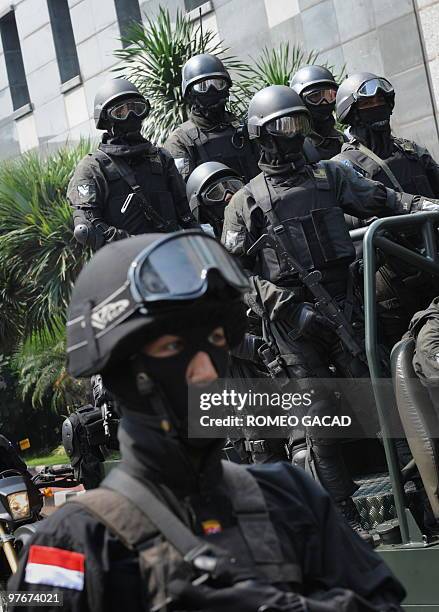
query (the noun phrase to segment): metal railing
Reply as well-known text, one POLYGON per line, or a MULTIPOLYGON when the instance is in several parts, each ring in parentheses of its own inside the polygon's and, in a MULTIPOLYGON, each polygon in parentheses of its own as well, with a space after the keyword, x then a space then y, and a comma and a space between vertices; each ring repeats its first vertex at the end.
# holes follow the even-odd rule
POLYGON ((426 212, 375 220, 368 228, 362 228, 351 233, 352 239, 359 239, 363 233, 364 287, 365 329, 366 352, 378 414, 383 436, 383 443, 393 491, 396 512, 399 522, 403 544, 411 546, 420 546, 419 531, 405 503, 404 489, 395 444, 390 436, 387 397, 384 388, 380 381, 385 375, 381 360, 377 332, 376 275, 376 250, 379 249, 385 253, 401 260, 414 267, 439 277, 439 260, 437 238, 437 228, 439 224, 439 213, 426 212), (391 240, 385 232, 419 228, 423 241, 425 256, 417 253, 391 240))

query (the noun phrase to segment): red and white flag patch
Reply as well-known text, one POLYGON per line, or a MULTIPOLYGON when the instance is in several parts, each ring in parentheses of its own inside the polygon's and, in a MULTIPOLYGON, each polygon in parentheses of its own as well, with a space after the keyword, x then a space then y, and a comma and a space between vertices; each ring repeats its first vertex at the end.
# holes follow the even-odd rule
POLYGON ((32 584, 41 584, 83 591, 84 586, 85 554, 58 548, 36 545, 30 547, 28 559, 25 571, 25 582, 32 584))

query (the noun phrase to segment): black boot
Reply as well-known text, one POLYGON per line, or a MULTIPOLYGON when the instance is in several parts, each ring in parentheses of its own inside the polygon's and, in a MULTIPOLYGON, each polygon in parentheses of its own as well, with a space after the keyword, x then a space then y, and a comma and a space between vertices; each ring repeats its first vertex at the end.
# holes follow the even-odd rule
POLYGON ((359 513, 352 499, 349 497, 344 500, 337 502, 337 506, 346 521, 353 530, 365 541, 373 545, 373 538, 371 534, 361 526, 361 521, 359 513))

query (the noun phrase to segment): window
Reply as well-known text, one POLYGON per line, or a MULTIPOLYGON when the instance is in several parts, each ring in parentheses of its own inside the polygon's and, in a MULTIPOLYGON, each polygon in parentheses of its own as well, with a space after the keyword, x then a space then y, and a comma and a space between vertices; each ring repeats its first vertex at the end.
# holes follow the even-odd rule
POLYGON ((65 83, 80 74, 79 65, 75 42, 68 3, 68 0, 47 0, 48 7, 57 60, 60 75, 61 83, 65 83))
POLYGON ((184 1, 186 12, 189 12, 197 8, 206 3, 206 0, 184 0, 184 1))
MULTIPOLYGON (((128 33, 133 21, 141 22, 141 14, 138 0, 115 0, 115 7, 121 35, 123 39, 128 33)), ((126 46, 124 42, 124 46, 126 46)))
POLYGON ((12 99, 13 109, 16 110, 30 103, 30 99, 26 79, 23 61, 14 12, 12 11, 0 20, 0 29, 10 90, 12 99))

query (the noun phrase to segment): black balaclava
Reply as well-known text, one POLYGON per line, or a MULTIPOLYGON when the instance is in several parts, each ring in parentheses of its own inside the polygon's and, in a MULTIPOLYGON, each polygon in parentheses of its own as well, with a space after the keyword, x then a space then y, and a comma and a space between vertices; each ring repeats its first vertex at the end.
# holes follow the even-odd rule
POLYGON ((212 85, 205 94, 195 92, 192 88, 189 94, 189 99, 192 113, 198 118, 204 119, 209 124, 217 125, 225 122, 226 116, 225 108, 229 97, 229 87, 219 92, 212 85))
POLYGON ((258 140, 263 153, 263 157, 268 164, 276 166, 287 164, 291 164, 302 167, 304 161, 303 148, 305 136, 301 134, 297 134, 291 137, 287 136, 273 135, 266 133, 258 140))
POLYGON ((158 387, 169 404, 176 419, 183 431, 187 431, 188 405, 188 386, 186 382, 186 372, 189 364, 195 355, 200 352, 207 353, 220 379, 225 377, 229 361, 229 353, 227 348, 216 346, 208 341, 209 336, 218 325, 212 324, 185 330, 179 334, 184 339, 184 349, 175 356, 162 358, 147 356, 142 354, 137 357, 137 366, 141 365, 158 387))
POLYGON ((335 120, 333 113, 335 108, 335 102, 330 104, 313 105, 304 103, 311 114, 314 131, 319 135, 324 136, 328 136, 334 128, 335 120))
POLYGON ((380 157, 384 159, 388 158, 392 154, 393 148, 393 141, 391 137, 391 133, 390 118, 392 113, 392 109, 388 102, 375 107, 362 109, 354 108, 349 115, 351 126, 350 133, 380 157))
MULTIPOLYGON (((114 395, 121 406, 144 415, 146 420, 158 422, 157 415, 150 407, 162 406, 161 418, 168 418, 184 444, 187 442, 188 388, 185 377, 188 364, 197 352, 206 352, 210 358, 219 378, 225 376, 229 360, 229 349, 213 345, 208 339, 213 330, 223 326, 228 344, 231 348, 240 342, 245 332, 245 308, 240 301, 226 301, 202 306, 193 305, 187 308, 187 313, 178 308, 173 317, 167 316, 157 322, 152 330, 146 327, 144 337, 139 332, 136 338, 128 338, 127 343, 137 342, 141 347, 164 334, 171 334, 183 338, 184 350, 174 357, 158 358, 149 357, 139 351, 128 360, 118 363, 110 370, 102 374, 104 384, 114 395), (139 375, 143 377, 146 372, 147 378, 143 391, 139 386, 139 375), (154 401, 159 396, 160 402, 154 401)), ((121 346, 121 354, 126 352, 126 346, 121 346)))
POLYGON ((141 131, 143 120, 136 116, 129 116, 126 120, 122 121, 113 122, 111 129, 112 134, 116 137, 124 139, 128 142, 137 143, 143 139, 141 135, 141 131))
POLYGON ((101 144, 99 148, 107 154, 126 158, 130 159, 140 157, 146 152, 150 150, 152 146, 150 142, 143 137, 141 133, 142 120, 137 117, 133 118, 129 117, 126 121, 113 122, 108 132, 104 133, 101 144))

